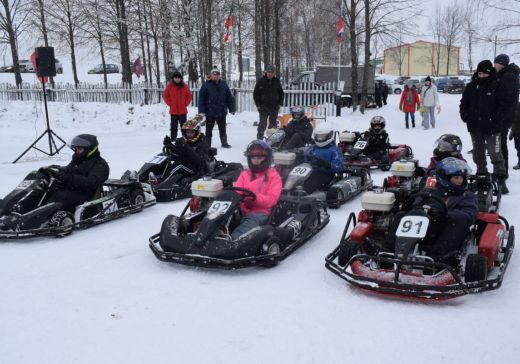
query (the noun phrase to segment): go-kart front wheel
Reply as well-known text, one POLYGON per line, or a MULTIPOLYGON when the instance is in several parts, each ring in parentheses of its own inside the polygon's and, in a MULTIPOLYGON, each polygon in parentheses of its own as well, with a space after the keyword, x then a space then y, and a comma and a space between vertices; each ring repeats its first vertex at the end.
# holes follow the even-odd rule
POLYGON ((62 210, 58 210, 51 215, 48 225, 52 228, 57 228, 61 231, 56 234, 57 237, 62 237, 68 235, 72 232, 72 227, 74 223, 74 218, 72 214, 68 211, 62 210))
POLYGON ((486 256, 477 254, 470 254, 467 258, 465 266, 464 276, 466 282, 475 282, 485 280, 487 277, 487 260, 486 256))
MULTIPOLYGON (((281 242, 279 238, 275 236, 273 236, 269 238, 262 244, 261 250, 261 254, 266 255, 272 256, 277 255, 281 252, 281 242)), ((278 264, 278 261, 274 260, 272 260, 261 265, 268 268, 272 268, 278 264)))

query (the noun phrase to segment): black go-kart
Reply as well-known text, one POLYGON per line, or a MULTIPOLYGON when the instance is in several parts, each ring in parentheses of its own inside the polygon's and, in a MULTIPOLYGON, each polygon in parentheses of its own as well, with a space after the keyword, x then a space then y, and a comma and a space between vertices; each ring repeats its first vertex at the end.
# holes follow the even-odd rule
MULTIPOLYGON (((435 232, 435 219, 429 210, 406 210, 407 204, 390 192, 373 191, 362 197, 363 210, 359 213, 357 220, 354 213, 350 214, 339 244, 326 258, 325 266, 336 275, 355 286, 369 291, 392 296, 424 300, 442 300, 500 288, 514 248, 514 227, 509 225, 506 219, 496 213, 480 212, 476 223, 470 228, 460 249, 436 261, 427 254, 429 240, 435 232), (382 249, 374 249, 374 246, 381 248, 391 226, 395 227, 399 223, 395 231, 395 251, 389 252, 382 249), (400 218, 393 224, 393 218, 400 218)), ((433 198, 423 192, 410 197, 433 198)))
POLYGON ((57 171, 58 166, 46 169, 48 173, 36 172, 30 172, 21 183, 0 202, 0 239, 17 239, 41 236, 64 236, 70 234, 73 230, 86 228, 140 211, 145 208, 155 204, 156 200, 149 185, 136 180, 122 179, 108 179, 91 200, 79 205, 73 210, 66 210, 60 202, 47 202, 54 191, 60 188, 60 183, 53 175, 52 171, 57 171))
POLYGON ((163 222, 160 233, 154 235, 149 239, 150 247, 157 258, 163 261, 195 266, 225 269, 234 269, 255 266, 273 267, 325 227, 329 221, 329 215, 324 205, 313 198, 302 196, 281 196, 279 202, 273 209, 267 224, 254 228, 236 239, 231 238, 230 234, 239 223, 241 218, 240 203, 245 200, 255 200, 255 195, 251 191, 235 187, 227 187, 221 191, 221 186, 209 185, 200 180, 194 183, 193 196, 180 216, 168 215, 163 222))
POLYGON ((384 154, 379 161, 365 154, 370 145, 370 141, 366 132, 354 132, 344 131, 339 134, 339 141, 338 146, 344 155, 344 162, 346 167, 378 168, 384 171, 388 171, 390 168, 392 163, 398 160, 413 159, 413 152, 411 147, 405 144, 389 144, 384 154))
MULTIPOLYGON (((361 167, 346 168, 342 173, 337 173, 330 183, 319 190, 308 194, 308 197, 314 198, 325 203, 330 208, 337 208, 366 190, 372 188, 373 183, 369 170, 361 167)), ((302 195, 306 193, 302 188, 305 181, 311 176, 312 168, 311 163, 301 163, 292 168, 284 181, 282 193, 286 195, 302 195)))
MULTIPOLYGON (((195 173, 190 167, 178 162, 181 151, 173 144, 163 147, 163 152, 155 156, 148 162, 143 165, 137 173, 139 181, 150 184, 158 202, 163 202, 186 198, 191 196, 191 183, 203 176, 209 176, 222 180, 225 186, 230 186, 238 177, 244 167, 239 163, 228 163, 216 160, 217 148, 210 148, 209 158, 203 171, 199 173, 195 173)), ((128 171, 127 173, 133 174, 133 172, 128 171)))

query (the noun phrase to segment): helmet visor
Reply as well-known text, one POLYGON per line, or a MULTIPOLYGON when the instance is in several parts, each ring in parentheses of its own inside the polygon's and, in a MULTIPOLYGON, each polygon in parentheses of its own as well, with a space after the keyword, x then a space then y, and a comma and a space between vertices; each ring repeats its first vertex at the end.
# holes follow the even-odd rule
POLYGON ((86 148, 90 147, 92 142, 80 136, 77 136, 73 138, 70 144, 70 147, 73 149, 77 147, 86 148))
POLYGON ((434 144, 434 149, 438 149, 439 152, 447 152, 451 153, 456 152, 461 152, 462 146, 462 145, 457 143, 455 144, 449 142, 442 139, 438 139, 434 144))

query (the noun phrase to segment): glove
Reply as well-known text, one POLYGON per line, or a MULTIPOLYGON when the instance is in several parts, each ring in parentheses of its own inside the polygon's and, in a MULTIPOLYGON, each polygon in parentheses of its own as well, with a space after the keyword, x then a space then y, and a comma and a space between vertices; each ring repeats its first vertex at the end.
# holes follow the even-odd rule
POLYGON ((232 112, 229 114, 234 115, 235 115, 235 112, 232 112))
POLYGON ((315 161, 316 166, 321 167, 325 169, 331 169, 331 163, 325 160, 318 158, 316 158, 316 163, 315 161))
POLYGON ((403 107, 401 103, 399 106, 399 110, 402 111, 403 109, 403 107))
POLYGON ((420 111, 420 104, 417 104, 416 111, 420 111))
POLYGON ((426 204, 422 206, 427 212, 430 217, 434 220, 439 221, 443 216, 443 211, 431 205, 427 204, 426 204))
POLYGON ((184 138, 177 138, 175 142, 175 146, 179 148, 183 148, 186 144, 186 142, 184 138))
POLYGON ((169 146, 171 143, 172 142, 170 136, 165 136, 163 140, 163 145, 165 146, 169 146))
POLYGON ((60 171, 56 173, 55 172, 54 176, 58 181, 65 185, 68 185, 72 183, 73 179, 73 178, 72 174, 67 173, 60 171))
POLYGON ((514 131, 510 130, 508 138, 509 140, 513 140, 514 136, 513 132, 514 131))

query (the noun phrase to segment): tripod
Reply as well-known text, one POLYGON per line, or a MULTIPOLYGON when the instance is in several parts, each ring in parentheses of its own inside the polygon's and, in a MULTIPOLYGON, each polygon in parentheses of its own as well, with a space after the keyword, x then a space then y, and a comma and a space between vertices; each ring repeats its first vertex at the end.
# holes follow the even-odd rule
POLYGON ((49 156, 52 156, 59 153, 59 152, 67 143, 51 129, 49 124, 49 120, 47 104, 47 95, 45 85, 45 81, 46 80, 42 79, 42 83, 44 100, 46 121, 46 130, 15 160, 12 162, 15 163, 23 156, 32 148, 33 148, 49 156), (48 136, 49 152, 47 152, 37 147, 36 144, 46 135, 48 136), (54 137, 60 140, 63 144, 58 148, 55 141, 54 137))

